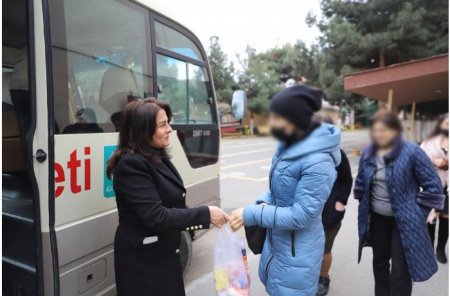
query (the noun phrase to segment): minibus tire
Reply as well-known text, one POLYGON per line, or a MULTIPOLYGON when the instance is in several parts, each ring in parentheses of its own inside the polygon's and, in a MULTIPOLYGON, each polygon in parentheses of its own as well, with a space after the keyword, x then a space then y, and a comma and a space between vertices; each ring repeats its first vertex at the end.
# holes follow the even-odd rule
POLYGON ((192 241, 190 233, 184 230, 181 234, 180 254, 181 266, 182 264, 183 277, 187 272, 191 261, 192 253, 192 241))

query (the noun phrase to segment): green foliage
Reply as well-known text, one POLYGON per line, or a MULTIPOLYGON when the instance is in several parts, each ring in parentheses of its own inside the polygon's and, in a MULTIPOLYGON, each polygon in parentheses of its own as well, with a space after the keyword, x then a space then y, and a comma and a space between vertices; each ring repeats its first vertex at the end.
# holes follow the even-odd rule
POLYGON ((240 60, 243 70, 238 76, 238 84, 240 88, 246 91, 249 102, 248 107, 250 111, 261 114, 266 114, 268 110, 270 98, 276 93, 281 90, 285 81, 290 78, 294 78, 298 81, 307 81, 309 84, 318 85, 318 74, 315 62, 317 48, 309 48, 302 42, 298 41, 295 45, 287 44, 279 48, 274 48, 257 54, 252 47, 247 47, 246 56, 240 60))
POLYGON ((362 99, 357 96, 343 91, 343 76, 354 71, 372 68, 448 52, 448 0, 435 0, 431 1, 415 0, 406 1, 402 0, 321 0, 321 6, 323 18, 319 20, 314 15, 309 15, 306 20, 308 24, 317 26, 322 33, 319 42, 320 54, 317 60, 319 65, 319 81, 327 96, 330 103, 337 105, 344 103, 353 106, 362 99))
POLYGON ((230 102, 233 88, 237 86, 247 92, 249 110, 256 113, 267 113, 270 98, 283 87, 283 83, 290 78, 322 88, 328 101, 333 105, 355 109, 356 113, 367 112, 377 107, 366 99, 352 93, 344 92, 343 81, 344 76, 356 71, 378 67, 448 52, 448 0, 434 0, 430 1, 418 0, 321 0, 322 17, 318 19, 315 15, 309 15, 306 20, 310 26, 317 26, 322 33, 316 45, 306 46, 301 40, 293 44, 287 44, 258 53, 248 45, 245 55, 239 58, 241 66, 235 83, 233 64, 228 62, 226 56, 221 49, 218 37, 211 37, 209 56, 217 94, 219 101, 230 102))
POLYGON ((258 97, 251 99, 248 103, 248 109, 252 112, 259 114, 266 115, 268 114, 270 100, 269 100, 265 97, 258 97))
POLYGON ((223 51, 220 45, 219 41, 219 37, 213 35, 210 39, 210 44, 208 52, 209 53, 208 57, 210 65, 217 97, 218 101, 223 102, 231 103, 231 99, 233 90, 236 84, 234 80, 234 66, 232 62, 228 62, 227 55, 223 51))

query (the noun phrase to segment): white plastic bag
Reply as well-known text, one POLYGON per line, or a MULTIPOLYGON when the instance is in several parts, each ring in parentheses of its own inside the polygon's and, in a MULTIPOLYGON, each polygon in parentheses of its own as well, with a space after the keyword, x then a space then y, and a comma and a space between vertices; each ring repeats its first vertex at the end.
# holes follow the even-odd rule
POLYGON ((250 280, 247 263, 245 241, 237 234, 232 232, 228 224, 218 230, 217 238, 214 255, 214 272, 215 288, 218 296, 248 296, 250 289, 250 280))

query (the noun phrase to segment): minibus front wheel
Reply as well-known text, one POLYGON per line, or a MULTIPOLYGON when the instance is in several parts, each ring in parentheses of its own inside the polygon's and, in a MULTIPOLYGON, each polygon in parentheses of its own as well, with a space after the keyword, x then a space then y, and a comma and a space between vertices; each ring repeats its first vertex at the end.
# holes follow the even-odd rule
POLYGON ((180 254, 180 258, 182 267, 183 275, 186 275, 187 272, 191 261, 192 251, 192 240, 191 235, 188 231, 183 231, 181 234, 180 254))

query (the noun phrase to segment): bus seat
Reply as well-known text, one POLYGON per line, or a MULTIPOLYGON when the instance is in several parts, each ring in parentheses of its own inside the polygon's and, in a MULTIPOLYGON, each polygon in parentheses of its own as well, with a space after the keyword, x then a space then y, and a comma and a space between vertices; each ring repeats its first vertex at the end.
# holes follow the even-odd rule
POLYGON ((104 129, 101 129, 97 123, 97 120, 95 111, 89 108, 79 110, 76 114, 77 122, 74 124, 69 125, 64 128, 62 134, 88 133, 102 133, 104 129))
POLYGON ((26 167, 24 157, 22 151, 22 146, 19 127, 16 115, 16 113, 11 105, 4 103, 2 105, 3 110, 2 111, 2 160, 3 161, 2 172, 13 172, 24 171, 26 167))
POLYGON ((115 66, 113 66, 104 73, 101 85, 99 103, 109 114, 113 114, 123 109, 123 108, 127 102, 128 95, 136 95, 140 93, 135 74, 132 70, 126 68, 115 66))

